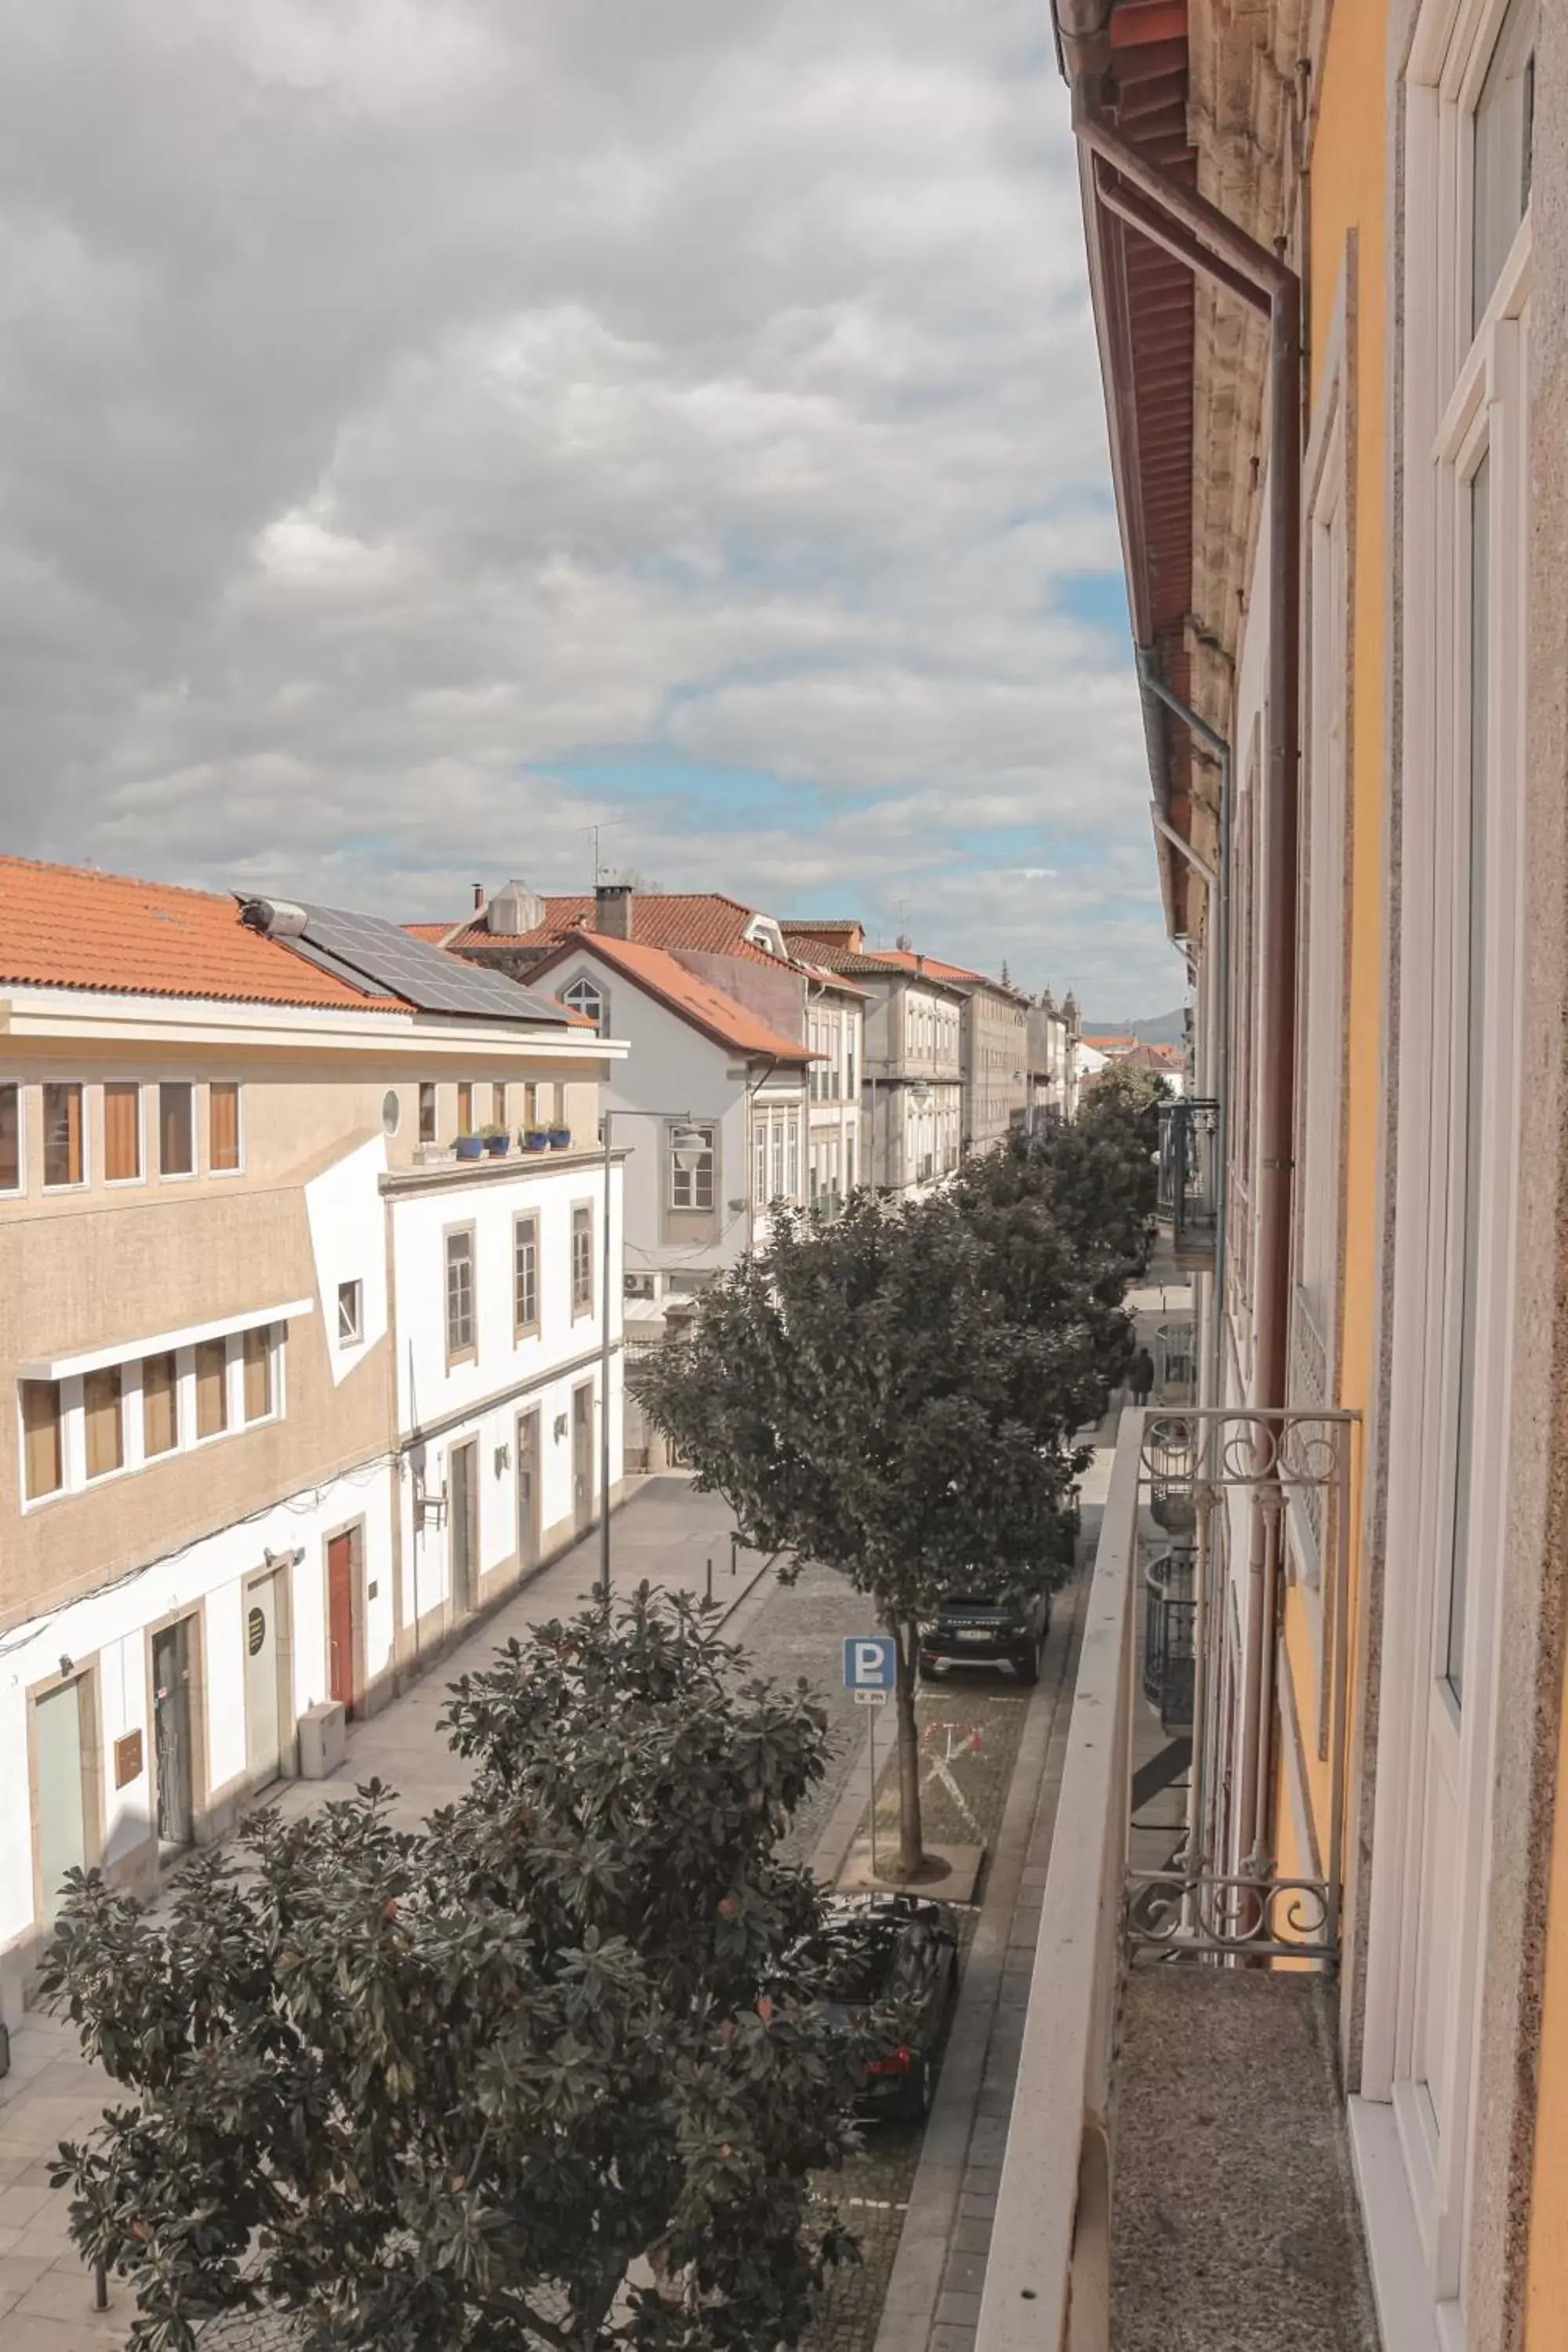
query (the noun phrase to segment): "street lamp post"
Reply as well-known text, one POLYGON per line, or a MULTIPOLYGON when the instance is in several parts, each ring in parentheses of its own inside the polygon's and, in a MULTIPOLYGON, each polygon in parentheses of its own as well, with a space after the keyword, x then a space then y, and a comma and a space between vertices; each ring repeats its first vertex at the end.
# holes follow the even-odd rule
MULTIPOLYGON (((600 1435, 600 1571, 595 1595, 607 1603, 610 1597, 612 1571, 610 1511, 611 1456, 610 1411, 611 1369, 610 1307, 613 1264, 611 1242, 613 1121, 617 1113, 607 1107, 602 1111, 603 1175, 601 1309, 600 1435)), ((701 1131, 691 1121, 691 1113, 622 1108, 617 1115, 683 1121, 672 1138, 672 1155, 676 1168, 694 1172, 707 1146, 701 1131)))

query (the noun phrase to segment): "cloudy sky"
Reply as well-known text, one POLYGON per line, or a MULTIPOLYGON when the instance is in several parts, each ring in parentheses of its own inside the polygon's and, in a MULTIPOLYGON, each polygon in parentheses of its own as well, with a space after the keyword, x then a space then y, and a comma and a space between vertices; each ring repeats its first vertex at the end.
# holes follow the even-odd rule
POLYGON ((1100 1015, 1157 1012, 1181 992, 1161 928, 1071 152, 1041 0, 52 0, 0 21, 0 771, 5 847, 189 881, 282 887, 411 917, 458 911, 474 879, 587 887, 595 821, 602 860, 677 888, 724 887, 778 912, 859 913, 870 932, 1079 992, 1100 1015))

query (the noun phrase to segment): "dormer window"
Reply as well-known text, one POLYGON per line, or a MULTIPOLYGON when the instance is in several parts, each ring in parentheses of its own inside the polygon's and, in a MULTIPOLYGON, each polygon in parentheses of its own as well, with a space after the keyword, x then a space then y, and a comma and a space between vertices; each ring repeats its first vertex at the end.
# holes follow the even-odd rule
POLYGON ((766 916, 758 915, 753 917, 746 928, 745 936, 750 942, 763 950, 766 953, 786 961, 786 950, 782 932, 776 921, 766 916))
POLYGON ((560 1001, 571 1010, 587 1016, 600 1034, 604 1033, 605 1012, 605 1000, 603 992, 593 980, 584 975, 574 981, 562 992, 560 1001))

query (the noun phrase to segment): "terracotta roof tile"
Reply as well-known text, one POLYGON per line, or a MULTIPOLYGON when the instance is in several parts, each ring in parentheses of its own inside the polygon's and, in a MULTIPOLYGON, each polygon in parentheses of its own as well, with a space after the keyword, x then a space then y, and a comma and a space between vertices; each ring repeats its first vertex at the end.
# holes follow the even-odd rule
POLYGON ((689 971, 674 956, 658 948, 592 932, 559 942, 548 959, 531 974, 531 983, 537 985, 543 971, 586 950, 627 976, 716 1041, 744 1054, 802 1063, 815 1059, 801 1043, 785 1038, 746 1007, 689 971))
POLYGON ((407 1009, 396 1000, 368 994, 243 925, 234 897, 0 855, 0 983, 372 1011, 407 1009))
MULTIPOLYGON (((758 910, 719 893, 684 894, 634 892, 633 928, 636 942, 658 949, 730 954, 777 966, 779 960, 745 938, 745 928, 758 910)), ((459 954, 468 943, 497 946, 545 946, 590 924, 596 906, 592 893, 545 897, 546 920, 530 931, 517 934, 491 933, 479 922, 469 922, 450 942, 459 954)), ((439 943, 452 929, 452 924, 419 922, 404 926, 415 937, 439 943)))

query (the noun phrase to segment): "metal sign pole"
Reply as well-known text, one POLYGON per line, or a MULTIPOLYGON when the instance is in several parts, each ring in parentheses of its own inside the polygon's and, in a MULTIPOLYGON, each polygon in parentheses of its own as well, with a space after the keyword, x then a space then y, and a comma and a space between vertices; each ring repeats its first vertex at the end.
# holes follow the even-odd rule
POLYGON ((877 1848, 877 1780, 875 1762, 875 1726, 879 1710, 873 1706, 867 1710, 868 1717, 868 1741, 870 1781, 870 1809, 869 1819, 870 1868, 873 1880, 879 1876, 877 1848))

